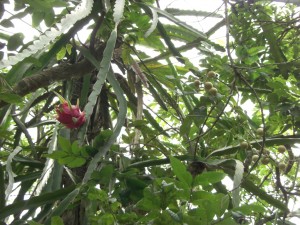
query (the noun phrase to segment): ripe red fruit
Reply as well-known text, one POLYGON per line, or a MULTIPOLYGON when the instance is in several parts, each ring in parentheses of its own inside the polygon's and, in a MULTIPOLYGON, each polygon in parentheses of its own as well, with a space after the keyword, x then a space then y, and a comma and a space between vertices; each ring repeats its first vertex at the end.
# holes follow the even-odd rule
POLYGON ((70 105, 67 101, 63 101, 59 106, 56 106, 57 120, 65 126, 71 129, 80 127, 86 121, 85 117, 85 113, 80 111, 79 106, 77 105, 70 105))

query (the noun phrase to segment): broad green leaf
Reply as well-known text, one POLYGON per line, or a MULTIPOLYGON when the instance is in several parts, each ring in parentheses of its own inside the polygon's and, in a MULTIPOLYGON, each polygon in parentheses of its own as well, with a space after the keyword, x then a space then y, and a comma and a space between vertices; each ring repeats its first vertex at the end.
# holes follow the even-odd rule
POLYGON ((72 45, 68 43, 66 46, 66 50, 69 55, 71 55, 73 46, 72 45))
POLYGON ((8 39, 7 45, 7 49, 11 51, 16 50, 23 44, 24 34, 22 33, 17 33, 13 35, 8 39))
POLYGON ((226 175, 225 173, 216 171, 207 171, 209 172, 204 172, 196 176, 194 181, 194 185, 206 185, 213 184, 219 182, 224 179, 224 178, 226 175))
POLYGON ((79 167, 85 164, 86 163, 86 159, 81 157, 73 157, 73 160, 68 162, 69 163, 66 163, 68 167, 73 168, 79 167))
POLYGON ((72 150, 72 146, 70 140, 67 139, 61 136, 58 136, 58 143, 61 149, 66 152, 71 152, 72 150))
POLYGON ((59 60, 63 59, 65 57, 66 53, 66 48, 64 47, 62 47, 60 51, 56 54, 56 59, 59 60))
POLYGON ((39 11, 35 10, 32 15, 32 26, 34 27, 38 27, 44 18, 45 16, 45 12, 41 11, 39 11))
POLYGON ((265 213, 266 210, 263 206, 255 204, 247 204, 249 205, 245 205, 235 208, 234 211, 238 211, 241 212, 246 215, 252 215, 256 213, 263 213, 261 214, 265 213))
POLYGON ((46 11, 45 14, 45 15, 44 19, 46 26, 51 27, 55 21, 55 14, 53 10, 54 9, 50 9, 46 11))
POLYGON ((0 100, 1 100, 8 103, 12 104, 16 104, 22 102, 23 98, 20 96, 16 94, 10 93, 0 93, 0 100))
POLYGON ((72 144, 71 149, 72 149, 72 153, 76 156, 79 156, 81 152, 81 148, 78 144, 78 141, 74 141, 72 144))
POLYGON ((60 150, 62 151, 55 151, 50 154, 47 154, 46 156, 53 159, 58 160, 62 158, 64 158, 68 156, 69 156, 70 153, 66 151, 64 151, 60 150))
POLYGON ((62 218, 59 217, 59 216, 55 216, 51 218, 51 225, 64 225, 62 218))
POLYGON ((3 19, 0 23, 0 25, 6 28, 13 27, 14 27, 14 24, 10 21, 12 20, 7 19, 3 19))
POLYGON ((229 205, 230 199, 228 195, 218 194, 217 193, 216 201, 218 206, 217 207, 217 216, 220 218, 226 211, 227 209, 228 211, 228 207, 229 205))
POLYGON ((103 146, 105 145, 105 144, 109 139, 112 136, 113 132, 114 131, 108 130, 102 130, 100 134, 96 136, 94 140, 93 147, 96 147, 94 148, 98 149, 103 146))
POLYGON ((176 158, 172 156, 169 157, 172 168, 174 173, 180 181, 185 183, 188 187, 191 187, 193 178, 192 179, 192 175, 188 172, 186 167, 181 161, 176 158))

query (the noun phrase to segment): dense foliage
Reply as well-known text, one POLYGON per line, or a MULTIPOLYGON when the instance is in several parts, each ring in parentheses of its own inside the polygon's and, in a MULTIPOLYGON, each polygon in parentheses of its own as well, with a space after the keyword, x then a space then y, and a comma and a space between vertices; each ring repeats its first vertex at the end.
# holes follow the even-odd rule
POLYGON ((299 162, 300 124, 299 82, 300 78, 300 12, 298 3, 280 4, 275 1, 259 0, 253 1, 220 1, 219 11, 211 12, 173 8, 161 9, 159 0, 74 1, 52 0, 13 0, 14 11, 8 11, 9 1, 0 1, 1 76, 0 81, 0 218, 3 224, 66 224, 216 224, 220 225, 247 224, 295 224, 289 221, 292 216, 300 216, 293 207, 300 193, 299 162), (32 20, 31 26, 42 31, 40 36, 28 43, 24 43, 24 34, 16 29, 14 34, 5 30, 22 21, 28 21, 28 15, 32 20), (201 18, 203 23, 210 20, 213 24, 205 33, 182 20, 187 18, 201 18), (217 40, 211 36, 222 30, 224 38, 217 40), (84 30, 87 40, 82 41, 77 33, 84 30))

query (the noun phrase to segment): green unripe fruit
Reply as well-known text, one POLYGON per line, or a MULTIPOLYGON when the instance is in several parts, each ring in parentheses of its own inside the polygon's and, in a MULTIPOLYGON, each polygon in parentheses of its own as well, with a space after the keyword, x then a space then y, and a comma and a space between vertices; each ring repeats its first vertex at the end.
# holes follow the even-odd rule
POLYGON ((286 168, 286 164, 284 163, 280 163, 279 162, 278 167, 281 171, 284 171, 286 168))
POLYGON ((213 87, 214 88, 212 88, 208 91, 209 93, 210 94, 214 96, 216 96, 218 92, 218 90, 217 89, 213 87))
POLYGON ((258 134, 256 135, 263 136, 264 132, 264 129, 262 128, 258 128, 256 132, 258 134))
POLYGON ((209 71, 207 74, 207 77, 210 78, 214 78, 216 75, 217 74, 213 71, 209 71))
POLYGON ((247 149, 249 146, 247 142, 245 141, 244 141, 240 143, 240 147, 243 149, 247 149))
POLYGON ((279 153, 283 153, 287 150, 285 146, 283 145, 279 145, 278 147, 278 151, 279 153))
POLYGON ((262 164, 266 165, 270 162, 270 158, 265 156, 261 158, 263 159, 261 160, 262 164))
POLYGON ((195 81, 194 79, 194 85, 198 88, 199 87, 201 83, 200 80, 196 79, 195 81))
POLYGON ((252 157, 252 161, 255 162, 258 160, 259 156, 257 155, 253 155, 252 157))
POLYGON ((267 156, 270 155, 270 151, 266 149, 265 150, 264 148, 262 153, 267 156))
POLYGON ((205 90, 208 91, 213 88, 213 84, 210 82, 205 82, 204 85, 205 90))

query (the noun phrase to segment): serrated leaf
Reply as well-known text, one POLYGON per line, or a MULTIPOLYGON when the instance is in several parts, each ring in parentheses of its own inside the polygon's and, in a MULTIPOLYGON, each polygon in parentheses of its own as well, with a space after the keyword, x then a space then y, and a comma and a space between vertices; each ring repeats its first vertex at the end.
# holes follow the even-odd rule
POLYGON ((235 160, 236 163, 235 170, 233 186, 232 197, 233 206, 236 207, 240 206, 239 205, 240 199, 240 193, 239 195, 240 190, 240 186, 243 176, 244 171, 244 167, 243 163, 237 160, 235 160))
POLYGON ((192 179, 192 175, 188 172, 186 167, 181 161, 176 158, 172 156, 170 156, 170 162, 174 173, 180 181, 188 185, 188 187, 191 187, 193 178, 192 179))
POLYGON ((116 0, 114 7, 114 11, 113 15, 114 21, 116 25, 120 22, 123 15, 125 3, 125 0, 116 0))

